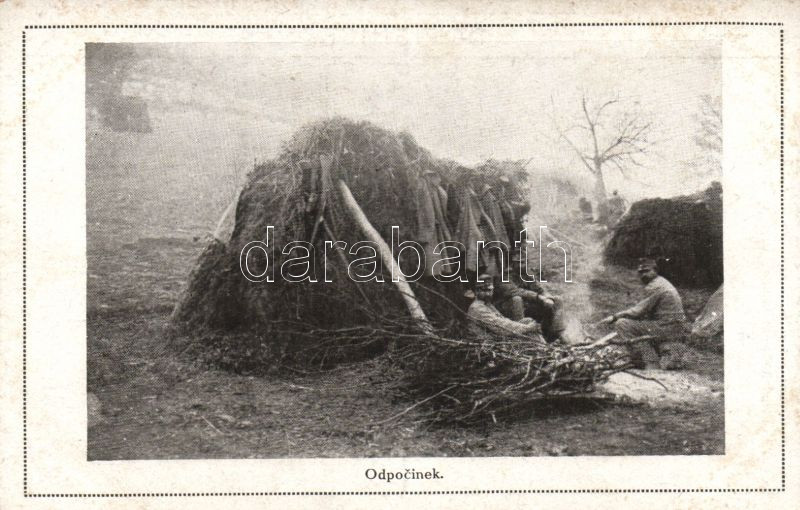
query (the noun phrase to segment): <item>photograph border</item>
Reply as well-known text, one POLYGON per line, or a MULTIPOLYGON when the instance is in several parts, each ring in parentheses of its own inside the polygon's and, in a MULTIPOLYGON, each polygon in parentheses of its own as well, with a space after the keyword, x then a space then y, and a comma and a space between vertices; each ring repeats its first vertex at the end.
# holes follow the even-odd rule
POLYGON ((785 141, 784 108, 784 22, 710 21, 677 21, 671 22, 504 23, 359 24, 102 24, 25 25, 21 33, 22 137, 22 404, 23 494, 25 498, 120 498, 145 497, 298 496, 349 496, 515 494, 650 493, 749 493, 786 492, 785 373, 785 287, 784 146, 785 141), (779 488, 764 488, 606 489, 527 489, 507 490, 499 489, 396 491, 323 491, 213 492, 69 493, 32 493, 28 489, 27 380, 27 170, 26 115, 27 111, 26 84, 26 31, 46 30, 97 29, 243 29, 278 30, 331 29, 429 29, 452 28, 546 28, 569 27, 654 27, 658 26, 758 26, 779 27, 780 83, 780 138, 779 142, 780 182, 780 417, 781 443, 781 479, 779 488))

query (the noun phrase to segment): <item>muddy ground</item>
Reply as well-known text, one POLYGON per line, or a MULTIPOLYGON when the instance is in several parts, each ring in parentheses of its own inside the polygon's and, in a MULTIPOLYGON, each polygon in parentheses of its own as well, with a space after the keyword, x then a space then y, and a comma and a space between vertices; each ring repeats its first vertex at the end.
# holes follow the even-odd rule
MULTIPOLYGON (((724 454, 724 412, 719 400, 701 399, 687 403, 655 407, 628 399, 582 398, 540 402, 512 417, 469 427, 433 427, 417 419, 413 410, 387 425, 377 424, 410 406, 393 385, 396 376, 381 358, 320 373, 279 372, 265 377, 235 374, 202 364, 169 339, 168 316, 213 224, 212 213, 192 214, 182 223, 176 215, 153 216, 149 221, 136 221, 137 213, 150 210, 135 205, 148 199, 146 193, 116 193, 95 185, 88 209, 88 377, 89 407, 88 458, 92 460, 127 459, 408 456, 476 456, 724 454)), ((591 274, 582 274, 584 286, 576 291, 591 303, 588 319, 596 320, 623 304, 635 302, 639 288, 633 271, 593 265, 591 274)), ((686 371, 722 386, 723 373, 721 353, 704 347, 692 350, 686 371)), ((681 290, 689 315, 696 314, 713 289, 681 290)), ((192 196, 179 198, 192 204, 192 196)))

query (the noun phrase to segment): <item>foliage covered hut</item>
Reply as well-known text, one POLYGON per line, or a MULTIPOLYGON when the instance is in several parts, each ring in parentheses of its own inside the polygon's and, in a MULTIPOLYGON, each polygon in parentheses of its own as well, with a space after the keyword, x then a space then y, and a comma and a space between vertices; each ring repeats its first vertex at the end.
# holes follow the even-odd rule
MULTIPOLYGON (((214 240, 201 255, 188 286, 174 312, 173 321, 184 331, 245 332, 260 339, 253 349, 267 352, 270 357, 309 355, 310 342, 320 338, 319 329, 334 333, 358 326, 395 327, 409 317, 403 294, 391 281, 391 267, 381 266, 384 282, 354 282, 347 271, 354 259, 371 254, 367 248, 355 255, 348 253, 356 242, 368 240, 344 200, 339 186, 343 183, 369 223, 387 244, 391 244, 393 227, 397 227, 398 242, 415 241, 424 249, 426 264, 422 278, 409 284, 427 319, 437 327, 452 327, 466 306, 463 283, 443 284, 432 278, 435 260, 449 253, 434 255, 433 247, 441 241, 460 241, 469 248, 462 254, 461 275, 467 277, 466 267, 476 264, 475 240, 501 240, 513 247, 509 237, 524 213, 519 190, 524 185, 525 171, 515 166, 490 165, 470 170, 451 161, 435 158, 405 133, 393 133, 369 123, 336 118, 305 126, 285 143, 278 157, 255 167, 241 191, 235 210, 235 225, 229 239, 214 240), (267 241, 268 227, 273 227, 269 245, 275 246, 275 282, 252 282, 245 278, 240 267, 241 250, 252 241, 267 241), (285 255, 280 249, 295 240, 313 244, 313 267, 317 281, 288 282, 280 276, 280 265, 301 253, 299 249, 285 255), (345 251, 329 245, 326 252, 326 241, 348 243, 345 251), (509 200, 500 200, 498 195, 510 193, 509 200), (499 210, 502 203, 509 204, 510 210, 499 210)), ((247 260, 252 274, 264 271, 264 253, 256 248, 247 260)), ((407 274, 417 266, 416 254, 405 249, 399 263, 407 274)), ((358 342, 362 346, 378 344, 378 335, 358 342)), ((498 253, 491 249, 482 255, 495 263, 498 253)))

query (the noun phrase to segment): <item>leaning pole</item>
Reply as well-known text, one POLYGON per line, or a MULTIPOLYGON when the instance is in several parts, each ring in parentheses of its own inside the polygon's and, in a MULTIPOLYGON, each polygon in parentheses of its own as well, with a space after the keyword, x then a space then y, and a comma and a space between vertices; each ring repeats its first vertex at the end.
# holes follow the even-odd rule
POLYGON ((397 262, 393 258, 391 249, 370 222, 357 202, 346 184, 342 180, 338 180, 337 186, 346 209, 365 236, 378 246, 379 252, 384 265, 392 268, 392 273, 399 276, 399 280, 391 279, 399 291, 412 318, 423 333, 430 334, 433 330, 413 291, 404 277, 397 262))

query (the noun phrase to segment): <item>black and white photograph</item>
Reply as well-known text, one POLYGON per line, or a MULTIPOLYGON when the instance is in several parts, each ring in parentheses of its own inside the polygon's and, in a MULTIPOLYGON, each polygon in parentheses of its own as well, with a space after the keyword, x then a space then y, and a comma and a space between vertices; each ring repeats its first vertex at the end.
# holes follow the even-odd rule
POLYGON ((798 6, 790 2, 517 2, 255 2, 251 0, 93 3, 0 1, 0 463, 0 508, 499 508, 789 508, 797 498, 798 364, 800 239, 798 6))
POLYGON ((715 38, 633 39, 622 29, 616 41, 554 37, 511 45, 478 37, 458 41, 368 40, 344 43, 274 42, 85 42, 86 371, 88 460, 454 457, 704 456, 725 454, 723 271, 723 44, 715 38))

